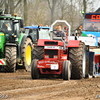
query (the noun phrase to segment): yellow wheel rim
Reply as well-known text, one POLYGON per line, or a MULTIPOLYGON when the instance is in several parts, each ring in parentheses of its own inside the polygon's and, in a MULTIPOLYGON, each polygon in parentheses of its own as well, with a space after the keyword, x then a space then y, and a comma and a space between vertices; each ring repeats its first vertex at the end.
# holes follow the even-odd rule
POLYGON ((27 65, 30 65, 31 63, 31 47, 32 46, 28 45, 26 51, 26 59, 27 65))

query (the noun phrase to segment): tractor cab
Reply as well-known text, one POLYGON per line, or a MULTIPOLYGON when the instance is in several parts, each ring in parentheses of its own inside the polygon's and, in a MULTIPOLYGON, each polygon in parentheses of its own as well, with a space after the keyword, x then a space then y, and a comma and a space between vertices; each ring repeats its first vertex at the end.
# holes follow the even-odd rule
POLYGON ((23 23, 21 17, 15 17, 17 16, 13 17, 12 16, 8 14, 3 14, 5 15, 0 15, 0 32, 1 36, 4 35, 5 35, 5 39, 7 43, 8 42, 15 43, 18 37, 19 39, 20 35, 21 29, 19 29, 23 27, 23 23))
POLYGON ((38 39, 50 39, 50 30, 49 32, 50 27, 36 26, 28 26, 24 27, 25 29, 25 34, 29 34, 32 38, 33 42, 34 43, 38 41, 38 39))

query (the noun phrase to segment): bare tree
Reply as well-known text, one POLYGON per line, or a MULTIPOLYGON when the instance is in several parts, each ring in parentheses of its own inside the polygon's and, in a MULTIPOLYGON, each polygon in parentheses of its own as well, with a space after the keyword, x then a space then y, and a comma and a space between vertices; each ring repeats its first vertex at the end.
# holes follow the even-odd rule
POLYGON ((27 0, 24 0, 24 21, 26 26, 27 24, 27 19, 28 21, 27 15, 28 17, 27 12, 27 0))
POLYGON ((28 6, 27 10, 28 8, 28 13, 27 11, 28 15, 28 25, 37 25, 41 24, 46 25, 51 22, 47 19, 51 19, 47 16, 50 16, 48 5, 48 4, 46 0, 30 0, 30 2, 29 0, 27 4, 28 6))
POLYGON ((83 0, 83 9, 86 14, 87 10, 90 11, 92 11, 93 13, 94 9, 94 2, 95 4, 94 0, 83 0))
POLYGON ((87 7, 87 1, 85 0, 83 0, 83 8, 85 13, 86 13, 87 7))
POLYGON ((16 4, 15 5, 15 0, 9 0, 10 13, 12 15, 14 15, 14 11, 17 6, 18 6, 21 1, 22 0, 17 0, 16 4))
POLYGON ((55 7, 57 0, 47 0, 51 13, 51 25, 53 23, 54 19, 54 13, 55 7), (51 2, 50 3, 50 1, 51 1, 51 2))
POLYGON ((0 0, 0 7, 2 7, 4 2, 4 0, 0 0))
POLYGON ((38 24, 39 26, 39 24, 48 25, 52 24, 54 20, 60 19, 67 20, 71 26, 73 30, 74 29, 78 26, 78 25, 82 23, 82 16, 81 11, 84 10, 85 12, 89 12, 94 10, 93 7, 94 3, 93 0, 0 0, 0 4, 1 8, 5 9, 5 13, 11 13, 13 16, 14 12, 15 12, 25 20, 25 25, 34 25, 38 24))
POLYGON ((4 2, 3 3, 5 8, 5 12, 6 14, 11 13, 9 14, 14 15, 14 11, 17 6, 19 5, 22 0, 3 0, 4 2))
POLYGON ((70 18, 69 16, 70 19, 72 28, 73 28, 73 0, 70 0, 71 4, 70 7, 69 14, 70 18))
POLYGON ((8 14, 8 8, 9 4, 8 6, 8 0, 4 0, 4 1, 5 13, 8 14))
POLYGON ((67 14, 65 13, 68 13, 68 2, 67 4, 66 0, 61 0, 60 2, 61 14, 60 20, 61 18, 61 20, 65 18, 63 17, 67 14))

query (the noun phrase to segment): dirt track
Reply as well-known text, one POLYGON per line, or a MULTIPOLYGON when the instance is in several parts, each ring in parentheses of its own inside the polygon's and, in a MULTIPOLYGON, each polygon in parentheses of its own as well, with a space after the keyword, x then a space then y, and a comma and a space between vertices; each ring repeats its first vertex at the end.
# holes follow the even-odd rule
MULTIPOLYGON (((8 96, 7 100, 98 100, 100 99, 96 99, 96 95, 99 94, 100 96, 100 78, 96 78, 88 79, 77 80, 63 81, 62 79, 58 78, 43 78, 36 80, 32 80, 29 72, 17 72, 15 73, 0 73, 0 96, 5 95, 5 96, 8 95, 8 96)), ((5 100, 7 99, 4 99, 0 98, 0 100, 5 100)))

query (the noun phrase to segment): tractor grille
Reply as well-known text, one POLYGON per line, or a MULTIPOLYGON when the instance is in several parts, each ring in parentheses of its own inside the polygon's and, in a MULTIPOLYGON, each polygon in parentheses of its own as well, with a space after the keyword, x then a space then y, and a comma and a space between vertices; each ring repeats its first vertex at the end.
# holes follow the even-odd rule
POLYGON ((45 42, 45 45, 58 45, 58 42, 45 42))
POLYGON ((45 50, 45 55, 49 55, 49 58, 53 58, 54 55, 58 55, 58 50, 45 50))

